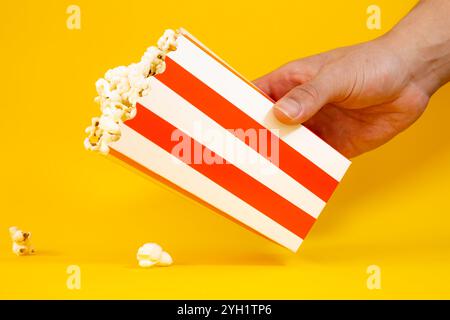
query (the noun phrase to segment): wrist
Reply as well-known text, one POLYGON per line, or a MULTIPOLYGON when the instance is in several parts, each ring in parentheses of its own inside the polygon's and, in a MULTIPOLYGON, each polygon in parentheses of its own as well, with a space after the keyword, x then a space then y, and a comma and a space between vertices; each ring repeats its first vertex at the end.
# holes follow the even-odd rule
POLYGON ((423 89, 430 96, 439 88, 450 80, 450 21, 447 17, 450 7, 450 1, 444 0, 434 0, 432 1, 421 1, 413 11, 389 32, 379 39, 387 47, 404 61, 411 81, 423 89))
POLYGON ((421 46, 420 41, 412 40, 412 35, 406 35, 401 32, 396 32, 396 30, 392 30, 382 37, 376 40, 380 42, 382 46, 388 50, 398 58, 402 63, 401 73, 399 76, 404 77, 408 83, 416 85, 430 96, 442 85, 440 78, 435 72, 433 65, 433 61, 421 46))

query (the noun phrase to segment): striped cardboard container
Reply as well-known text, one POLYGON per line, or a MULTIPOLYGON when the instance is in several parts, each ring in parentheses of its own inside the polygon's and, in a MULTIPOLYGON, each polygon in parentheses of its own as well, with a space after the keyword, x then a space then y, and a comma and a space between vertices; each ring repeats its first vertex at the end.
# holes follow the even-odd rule
POLYGON ((122 124, 122 138, 111 145, 111 154, 145 173, 154 177, 267 238, 295 252, 309 231, 350 165, 348 160, 303 126, 284 126, 276 120, 271 111, 273 101, 230 67, 187 32, 183 30, 178 40, 178 49, 166 57, 167 70, 152 79, 152 90, 150 95, 141 99, 137 105, 137 117, 122 124))

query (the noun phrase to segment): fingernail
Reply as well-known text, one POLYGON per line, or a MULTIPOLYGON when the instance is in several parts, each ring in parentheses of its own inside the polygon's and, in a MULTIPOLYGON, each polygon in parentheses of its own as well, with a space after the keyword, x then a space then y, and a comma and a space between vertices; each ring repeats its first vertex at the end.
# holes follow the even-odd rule
POLYGON ((293 120, 298 118, 300 116, 302 109, 300 104, 296 101, 290 98, 286 98, 277 102, 274 107, 280 111, 284 114, 289 118, 293 120))

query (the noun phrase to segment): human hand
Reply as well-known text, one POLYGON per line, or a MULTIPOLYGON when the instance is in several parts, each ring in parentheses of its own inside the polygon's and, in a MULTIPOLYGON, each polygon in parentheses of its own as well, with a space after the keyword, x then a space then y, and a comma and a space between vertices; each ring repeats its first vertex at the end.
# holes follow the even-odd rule
POLYGON ((258 86, 277 102, 274 108, 274 113, 280 121, 290 124, 302 123, 347 157, 353 157, 383 144, 411 125, 425 110, 431 94, 421 85, 409 63, 392 51, 384 41, 374 41, 354 46, 341 48, 289 63, 275 71, 255 81, 258 86))
MULTIPOLYGON (((425 2, 418 7, 419 12, 414 12, 395 29, 386 35, 370 42, 342 48, 291 62, 255 81, 255 84, 276 101, 274 112, 279 120, 288 124, 303 124, 347 157, 353 157, 382 145, 416 121, 425 109, 432 94, 448 80, 450 54, 448 29, 441 36, 435 31, 436 40, 429 38, 425 26, 417 25, 416 19, 421 23, 428 22, 430 17, 443 9, 436 7, 437 2, 425 2)), ((449 2, 442 2, 441 5, 448 6, 449 2)))

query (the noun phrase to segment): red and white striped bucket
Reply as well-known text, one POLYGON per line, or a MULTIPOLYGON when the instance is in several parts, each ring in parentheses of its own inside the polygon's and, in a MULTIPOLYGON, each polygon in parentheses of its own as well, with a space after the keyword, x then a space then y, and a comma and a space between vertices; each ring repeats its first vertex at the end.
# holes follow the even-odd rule
POLYGON ((122 124, 122 135, 119 141, 112 143, 110 154, 154 177, 268 238, 295 252, 309 231, 350 165, 351 162, 303 126, 293 127, 280 124, 272 114, 273 101, 185 31, 178 37, 178 49, 168 54, 166 61, 166 70, 152 79, 152 90, 150 95, 141 99, 137 105, 137 117, 122 124))

